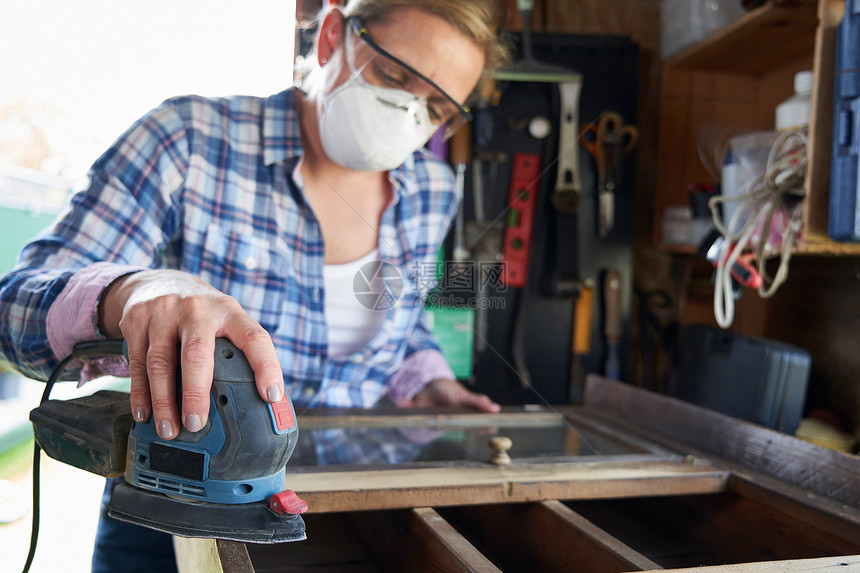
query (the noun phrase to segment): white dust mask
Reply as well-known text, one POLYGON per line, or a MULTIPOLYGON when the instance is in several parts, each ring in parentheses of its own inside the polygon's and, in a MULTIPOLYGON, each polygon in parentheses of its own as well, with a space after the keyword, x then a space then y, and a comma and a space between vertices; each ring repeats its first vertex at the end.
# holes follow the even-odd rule
MULTIPOLYGON (((364 171, 387 171, 400 165, 416 150, 423 146, 436 130, 438 126, 432 124, 425 100, 407 91, 369 84, 353 66, 350 50, 346 48, 346 60, 350 69, 350 77, 341 85, 328 94, 322 96, 322 110, 320 114, 319 125, 321 140, 325 152, 332 161, 350 169, 364 171)), ((350 43, 348 38, 345 45, 350 43)))

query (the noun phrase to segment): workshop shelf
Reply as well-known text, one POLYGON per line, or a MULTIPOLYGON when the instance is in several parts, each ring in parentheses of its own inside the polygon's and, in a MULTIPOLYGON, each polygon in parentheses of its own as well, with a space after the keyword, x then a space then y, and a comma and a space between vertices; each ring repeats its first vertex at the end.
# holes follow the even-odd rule
POLYGON ((817 0, 805 0, 801 2, 793 2, 785 8, 786 2, 770 2, 744 16, 667 60, 664 65, 671 67, 754 74, 767 72, 784 62, 812 53, 814 46, 814 36, 818 23, 817 0))
POLYGON ((774 107, 793 93, 793 79, 796 72, 810 68, 814 75, 802 233, 795 247, 795 252, 819 255, 860 255, 860 243, 833 242, 827 235, 828 221, 834 66, 836 31, 844 10, 843 0, 802 0, 791 2, 771 1, 664 62, 659 144, 658 189, 655 203, 653 243, 670 252, 687 253, 684 249, 662 246, 661 221, 666 207, 688 204, 687 187, 689 183, 713 179, 700 160, 697 145, 703 137, 708 145, 743 132, 773 129, 774 107))

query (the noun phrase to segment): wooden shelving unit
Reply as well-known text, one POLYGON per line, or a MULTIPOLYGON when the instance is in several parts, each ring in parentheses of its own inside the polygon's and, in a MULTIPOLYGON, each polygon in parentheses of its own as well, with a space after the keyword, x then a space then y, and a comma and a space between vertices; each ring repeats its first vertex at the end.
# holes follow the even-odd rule
POLYGON ((814 36, 818 21, 816 0, 805 0, 801 2, 769 3, 747 14, 735 22, 687 49, 665 62, 666 67, 696 69, 751 74, 760 74, 772 69, 787 60, 791 60, 811 53, 814 48, 814 36), (789 8, 781 8, 777 4, 790 4, 789 8))
MULTIPOLYGON (((814 82, 808 144, 809 160, 805 186, 803 229, 790 264, 789 277, 772 298, 763 298, 748 288, 737 301, 731 330, 739 334, 782 341, 808 350, 812 359, 806 406, 830 409, 854 432, 860 432, 860 385, 855 374, 860 368, 860 357, 850 331, 860 318, 860 292, 857 275, 860 243, 835 242, 827 236, 836 32, 845 10, 844 0, 773 0, 664 63, 660 99, 660 129, 658 145, 658 185, 654 205, 653 245, 662 245, 662 215, 667 206, 688 205, 687 184, 714 181, 698 157, 697 144, 701 138, 725 139, 739 133, 774 129, 774 108, 793 93, 793 77, 799 70, 813 70, 814 82)), ((677 291, 677 319, 682 328, 692 323, 715 326, 713 269, 689 247, 674 245, 657 248, 673 254, 670 278, 677 291)), ((768 267, 775 273, 775 259, 768 267)))
MULTIPOLYGON (((666 206, 687 204, 687 183, 712 179, 697 154, 697 144, 701 138, 716 140, 744 132, 773 129, 773 116, 776 105, 793 93, 793 76, 798 70, 813 69, 814 84, 809 132, 809 164, 805 186, 807 194, 803 218, 804 232, 796 247, 798 253, 821 255, 860 255, 860 243, 841 243, 830 240, 827 235, 835 41, 836 30, 844 10, 844 0, 772 1, 665 62, 663 73, 657 197, 655 207, 654 244, 661 245, 661 219, 666 206)), ((673 247, 665 250, 684 253, 684 247, 673 247)))

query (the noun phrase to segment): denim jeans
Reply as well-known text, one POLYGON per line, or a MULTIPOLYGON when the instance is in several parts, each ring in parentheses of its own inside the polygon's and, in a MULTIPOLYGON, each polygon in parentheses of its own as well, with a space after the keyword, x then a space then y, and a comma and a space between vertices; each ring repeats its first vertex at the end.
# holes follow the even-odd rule
POLYGON ((140 526, 120 521, 108 516, 108 502, 115 487, 124 482, 123 478, 107 479, 102 499, 100 515, 92 561, 92 573, 172 573, 177 571, 171 535, 140 526))

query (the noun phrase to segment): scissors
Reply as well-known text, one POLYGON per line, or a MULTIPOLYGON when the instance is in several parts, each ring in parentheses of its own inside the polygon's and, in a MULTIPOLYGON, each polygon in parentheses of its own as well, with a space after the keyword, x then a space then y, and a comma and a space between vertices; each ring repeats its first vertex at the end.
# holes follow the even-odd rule
POLYGON ((600 115, 597 121, 583 125, 580 134, 581 145, 591 154, 595 161, 598 175, 598 232, 602 239, 614 226, 614 204, 615 176, 620 164, 621 156, 631 152, 638 142, 639 132, 635 126, 624 123, 622 116, 617 111, 609 110, 600 115))

